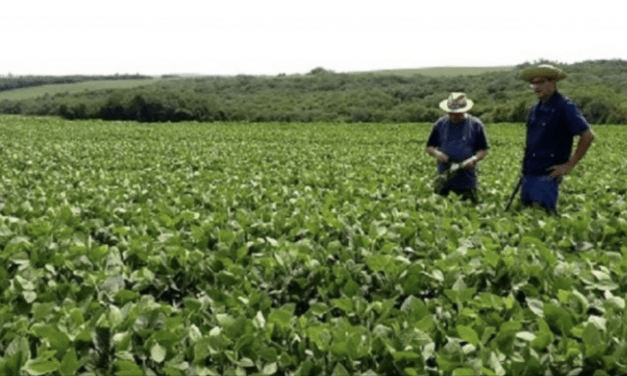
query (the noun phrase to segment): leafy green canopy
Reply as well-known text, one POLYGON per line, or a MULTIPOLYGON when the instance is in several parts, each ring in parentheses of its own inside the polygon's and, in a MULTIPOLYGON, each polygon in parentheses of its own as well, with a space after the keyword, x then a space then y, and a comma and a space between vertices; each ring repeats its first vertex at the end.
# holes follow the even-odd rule
POLYGON ((595 129, 599 143, 565 181, 560 201, 562 217, 550 217, 540 210, 502 210, 520 162, 524 131, 517 125, 486 126, 493 147, 480 172, 481 205, 473 205, 431 194, 436 165, 423 151, 430 124, 273 124, 215 123, 148 124, 90 121, 68 122, 50 118, 0 117, 0 375, 347 375, 412 375, 627 374, 625 301, 627 290, 627 213, 624 151, 627 138, 625 127, 609 126, 595 129))

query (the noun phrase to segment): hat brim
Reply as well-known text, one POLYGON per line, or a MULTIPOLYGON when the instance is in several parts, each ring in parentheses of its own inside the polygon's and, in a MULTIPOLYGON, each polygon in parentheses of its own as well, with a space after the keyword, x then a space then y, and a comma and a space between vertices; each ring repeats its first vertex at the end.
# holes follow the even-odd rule
POLYGON ((560 70, 555 68, 545 67, 531 67, 526 69, 522 72, 521 77, 524 80, 529 81, 535 77, 545 77, 553 80, 558 81, 566 77, 566 74, 560 70))
POLYGON ((454 109, 450 109, 447 105, 448 100, 444 100, 440 102, 439 107, 444 111, 448 113, 463 113, 467 112, 473 107, 474 103, 472 100, 468 99, 466 101, 466 105, 464 108, 454 109))

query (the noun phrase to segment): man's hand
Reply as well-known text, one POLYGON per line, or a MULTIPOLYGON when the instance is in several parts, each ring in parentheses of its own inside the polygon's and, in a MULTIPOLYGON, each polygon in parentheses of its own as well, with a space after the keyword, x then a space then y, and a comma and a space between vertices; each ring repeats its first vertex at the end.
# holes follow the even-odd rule
POLYGON ((550 174, 551 177, 556 178, 562 177, 566 175, 572 170, 574 166, 568 162, 563 164, 551 166, 547 170, 551 171, 550 174))
POLYGON ((428 146, 427 149, 428 154, 434 157, 438 162, 443 163, 447 163, 449 159, 447 155, 439 150, 437 149, 439 148, 432 146, 428 146))
POLYGON ((550 171, 550 176, 554 178, 562 177, 568 174, 580 160, 584 157, 588 150, 595 137, 591 130, 589 129, 580 134, 579 139, 576 150, 570 158, 569 161, 563 164, 549 167, 547 170, 550 171))
POLYGON ((437 153, 436 151, 435 157, 437 161, 443 163, 447 163, 449 159, 447 155, 443 153, 438 151, 437 153))
POLYGON ((463 161, 461 167, 465 169, 474 167, 477 163, 478 162, 478 158, 475 154, 475 156, 469 158, 463 161))

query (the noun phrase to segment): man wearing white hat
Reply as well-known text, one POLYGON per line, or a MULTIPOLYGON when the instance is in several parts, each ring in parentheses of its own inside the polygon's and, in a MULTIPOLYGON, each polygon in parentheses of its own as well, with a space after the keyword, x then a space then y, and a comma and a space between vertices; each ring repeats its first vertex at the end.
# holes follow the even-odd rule
POLYGON ((476 189, 477 183, 476 164, 486 156, 489 147, 482 122, 477 118, 468 114, 474 103, 464 93, 454 92, 449 95, 448 99, 442 101, 439 106, 447 114, 436 121, 427 142, 427 153, 437 160, 439 176, 435 189, 436 193, 446 196, 452 191, 477 203, 476 189))
POLYGON ((557 90, 557 82, 567 76, 559 69, 547 63, 527 68, 522 73, 521 78, 530 83, 539 101, 531 110, 527 123, 527 132, 525 152, 523 162, 523 173, 521 185, 523 206, 538 204, 552 212, 556 212, 559 193, 559 186, 563 176, 567 175, 586 154, 595 137, 591 130, 590 126, 575 103, 561 94, 557 90), (571 154, 573 139, 578 135, 579 139, 575 152, 571 154))

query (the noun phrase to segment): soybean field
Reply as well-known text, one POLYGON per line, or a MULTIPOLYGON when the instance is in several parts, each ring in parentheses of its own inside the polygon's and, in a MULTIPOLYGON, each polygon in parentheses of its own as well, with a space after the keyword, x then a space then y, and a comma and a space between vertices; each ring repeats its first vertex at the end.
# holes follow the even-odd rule
POLYGON ((479 205, 431 193, 436 161, 424 152, 431 124, 257 123, 145 123, 0 116, 0 375, 627 375, 627 331, 625 301, 627 290, 627 160, 627 126, 594 126, 596 140, 587 155, 563 182, 557 217, 535 208, 522 209, 518 199, 506 213, 503 208, 519 176, 525 131, 523 124, 486 124, 491 149, 479 169, 479 205))

